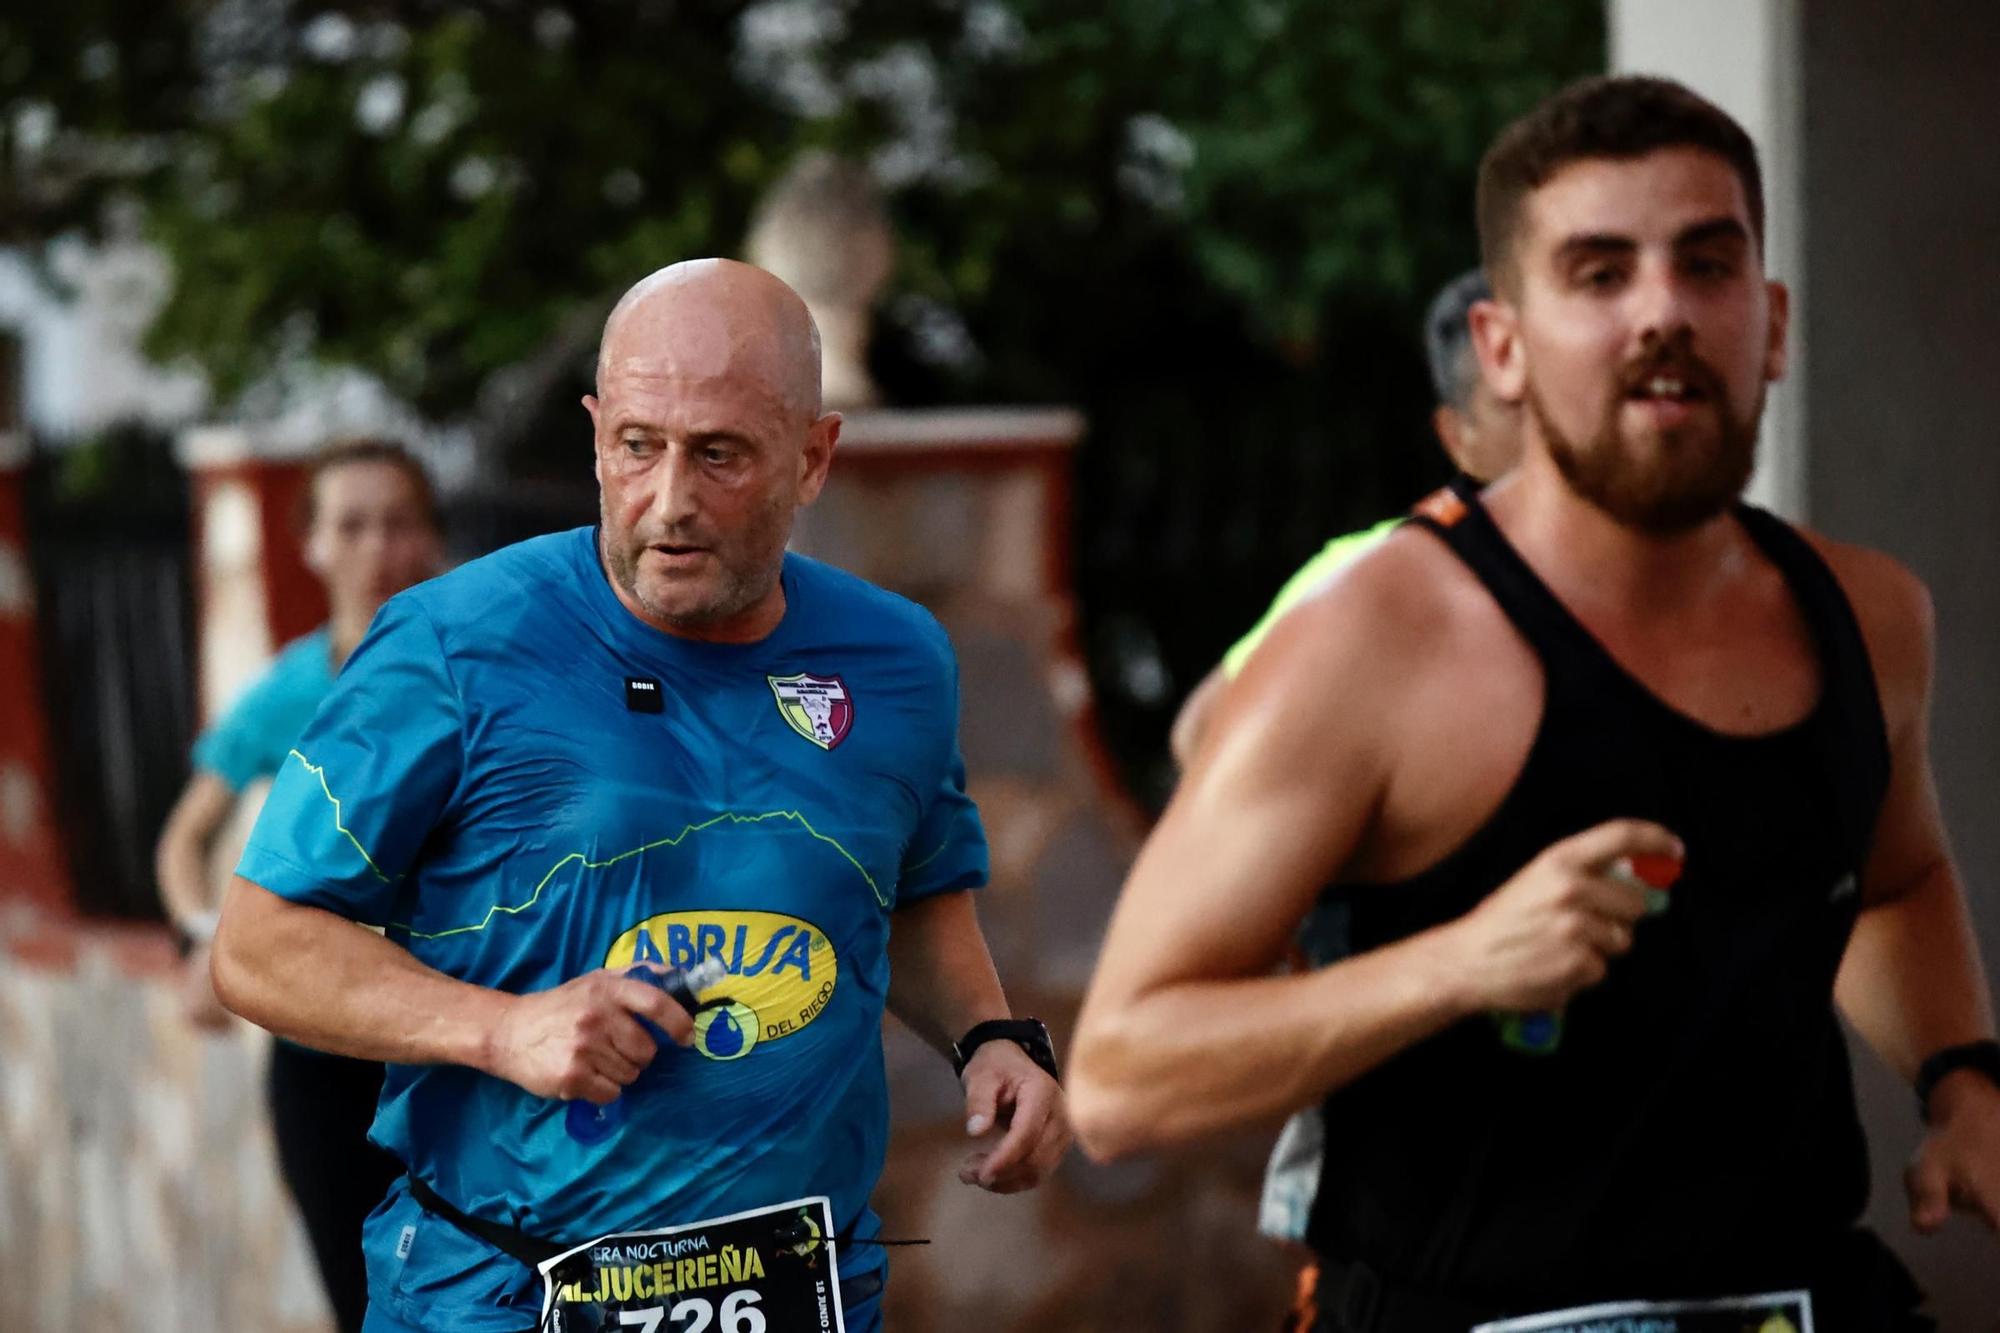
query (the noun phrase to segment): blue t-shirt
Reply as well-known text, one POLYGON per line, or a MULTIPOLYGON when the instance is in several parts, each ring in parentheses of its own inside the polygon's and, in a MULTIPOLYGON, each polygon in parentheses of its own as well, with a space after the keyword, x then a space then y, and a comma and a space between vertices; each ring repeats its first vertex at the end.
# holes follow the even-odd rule
MULTIPOLYGON (((607 1140, 586 1145, 565 1129, 565 1106, 463 1066, 390 1066, 372 1136, 460 1209, 560 1243, 699 1220, 813 1194, 829 1194, 842 1233, 876 1235, 868 1199, 883 1164, 888 1110, 880 1040, 891 911, 915 898, 984 884, 988 854, 957 746, 957 669, 947 637, 928 612, 843 572, 794 554, 784 560, 785 617, 765 640, 736 646, 681 639, 646 627, 614 597, 588 527, 511 546, 389 601, 282 769, 240 865, 241 875, 286 898, 379 925, 423 963, 467 982, 516 993, 544 990, 600 967, 720 954, 730 975, 702 998, 733 1001, 700 1015, 696 1049, 666 1048, 624 1097, 627 1119, 607 1140)), ((371 1299, 423 1327, 512 1331, 534 1322, 540 1288, 523 1266, 418 1209, 399 1185, 366 1227, 371 1299)), ((878 1246, 845 1252, 843 1274, 879 1267, 878 1246)))
POLYGON ((192 754, 193 766, 218 778, 238 794, 254 780, 275 775, 283 764, 294 741, 299 737, 333 684, 330 629, 324 626, 287 644, 259 677, 195 743, 192 754))

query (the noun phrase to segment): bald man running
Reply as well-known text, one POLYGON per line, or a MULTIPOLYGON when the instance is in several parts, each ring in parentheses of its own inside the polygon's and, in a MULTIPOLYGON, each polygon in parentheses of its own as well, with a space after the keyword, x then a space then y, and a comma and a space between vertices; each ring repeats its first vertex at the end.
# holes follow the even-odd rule
POLYGON ((592 417, 601 523, 512 546, 388 602, 279 776, 225 903, 214 951, 217 992, 232 1009, 290 1039, 390 1065, 373 1133, 410 1171, 367 1223, 371 1330, 821 1329, 877 1329, 884 1262, 868 1198, 882 1166, 888 1119, 879 1025, 885 1005, 961 1068, 972 1149, 960 1179, 1000 1193, 1033 1187, 1069 1138, 1045 1030, 1011 1017, 970 903, 988 859, 956 743, 956 663, 945 634, 921 608, 785 548, 794 516, 824 485, 841 421, 820 411, 818 337, 798 296, 765 272, 723 260, 662 269, 629 292, 606 323, 592 417), (689 1011, 647 979, 705 960, 722 970, 689 1011))

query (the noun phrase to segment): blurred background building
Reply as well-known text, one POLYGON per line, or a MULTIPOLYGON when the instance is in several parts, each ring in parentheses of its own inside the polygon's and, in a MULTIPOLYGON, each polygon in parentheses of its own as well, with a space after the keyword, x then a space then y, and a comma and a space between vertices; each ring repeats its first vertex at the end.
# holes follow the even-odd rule
MULTIPOLYGON (((1990 146, 2000 7, 1862 0, 1374 0, 1354 4, 1034 0, 454 3, 75 0, 0 13, 0 936, 0 1328, 319 1328, 322 1315, 262 1137, 255 1034, 205 1040, 178 1021, 149 857, 195 730, 275 647, 322 614, 285 555, 299 457, 330 437, 367 431, 413 439, 443 479, 457 556, 594 516, 583 415, 600 320, 629 281, 673 258, 754 252, 799 281, 846 359, 856 417, 828 494, 798 540, 936 608, 965 657, 965 746, 996 851, 985 915, 1009 986, 1065 1027, 1130 852, 1174 780, 1164 741, 1172 710, 1291 570, 1327 537, 1393 512, 1439 479, 1418 325, 1429 293, 1473 261, 1472 169, 1494 129, 1568 78, 1608 67, 1671 73, 1734 111, 1765 151, 1772 271, 1795 288, 1795 370, 1767 414, 1758 496, 1784 513, 1900 555, 1931 583, 1941 622, 1935 758, 1990 965, 2000 958, 2000 835, 1983 815, 2000 791, 2000 466, 1988 385, 2000 383, 2000 160, 1990 146)), ((896 1265, 894 1328, 1223 1330, 1268 1326, 1287 1294, 1287 1261, 1251 1233, 1265 1134, 1244 1134, 1203 1153, 1097 1169, 1073 1157, 1054 1188, 1020 1199, 973 1197, 951 1180, 953 1087, 934 1058, 898 1036, 889 1049, 899 1131, 880 1205, 891 1231, 938 1242, 896 1265)), ((1897 1174, 1917 1131, 1906 1090, 1866 1056, 1859 1071, 1877 1159, 1877 1220, 1933 1288, 1949 1329, 1991 1327, 2000 1296, 1990 1239, 1961 1222, 1936 1242, 1909 1237, 1897 1174)))

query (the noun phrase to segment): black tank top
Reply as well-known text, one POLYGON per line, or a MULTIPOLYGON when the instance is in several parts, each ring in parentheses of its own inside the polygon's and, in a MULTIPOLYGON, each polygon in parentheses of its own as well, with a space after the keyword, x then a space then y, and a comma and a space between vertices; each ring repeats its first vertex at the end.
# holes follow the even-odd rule
POLYGON ((1868 1169, 1842 1034, 1832 1007, 1832 983, 1860 904, 1856 887, 1888 781, 1888 746, 1871 666, 1851 609, 1827 566, 1796 532, 1764 511, 1740 506, 1735 517, 1783 575, 1816 642, 1822 691, 1809 717, 1777 733, 1727 737, 1670 708, 1617 664, 1510 546, 1468 485, 1420 505, 1417 519, 1469 565, 1543 663, 1545 711, 1523 768, 1494 816, 1441 864, 1401 884, 1332 886, 1322 898, 1323 952, 1365 952, 1463 915, 1549 845, 1615 816, 1654 819, 1682 837, 1689 854, 1668 911, 1639 925, 1634 950, 1612 963, 1607 981, 1571 1000, 1554 1053, 1524 1054, 1503 1044, 1497 1020, 1476 1017, 1405 1051, 1326 1100, 1326 1154, 1308 1238, 1323 1256, 1367 1264, 1388 1280, 1474 1302, 1543 1309, 1592 1300, 1768 1290, 1797 1279, 1815 1251, 1854 1224, 1866 1202, 1868 1169))

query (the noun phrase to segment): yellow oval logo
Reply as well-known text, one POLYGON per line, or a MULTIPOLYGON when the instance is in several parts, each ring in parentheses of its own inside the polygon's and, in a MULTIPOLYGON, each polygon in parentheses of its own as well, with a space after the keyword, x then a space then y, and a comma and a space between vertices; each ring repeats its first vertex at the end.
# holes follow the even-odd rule
POLYGON ((781 1039, 803 1029, 822 1012, 834 993, 838 975, 838 958, 824 932, 806 921, 776 912, 698 910, 665 913, 644 920, 617 937, 606 954, 605 967, 620 968, 643 962, 683 968, 704 957, 721 958, 729 975, 698 998, 708 1001, 726 997, 727 1003, 704 1009, 696 1018, 694 1048, 712 1060, 739 1060, 763 1041, 781 1039))

